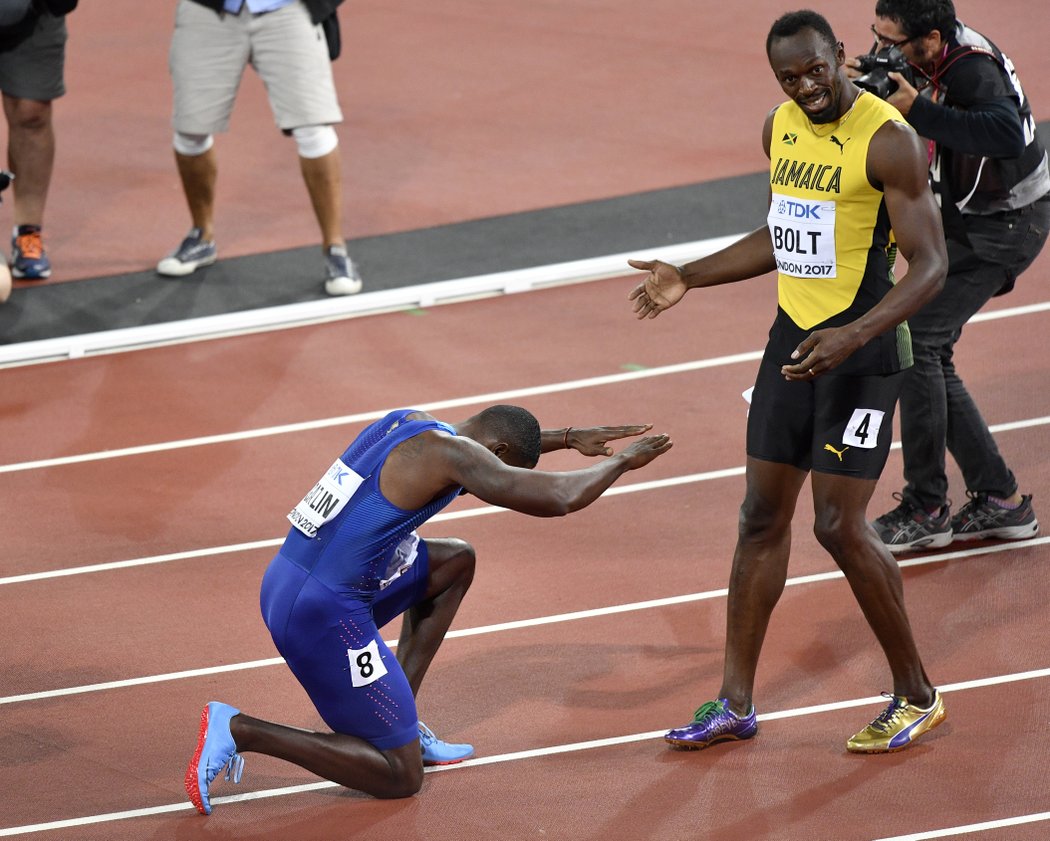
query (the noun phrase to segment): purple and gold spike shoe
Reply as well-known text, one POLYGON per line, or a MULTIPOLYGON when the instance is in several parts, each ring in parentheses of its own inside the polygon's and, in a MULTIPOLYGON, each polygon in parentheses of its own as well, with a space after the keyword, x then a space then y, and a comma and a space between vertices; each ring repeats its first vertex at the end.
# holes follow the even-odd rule
POLYGON ((694 721, 683 727, 671 730, 665 736, 665 741, 675 748, 690 750, 703 749, 722 741, 749 739, 757 733, 758 725, 756 712, 753 705, 746 716, 738 716, 730 711, 727 698, 704 703, 694 714, 694 721))

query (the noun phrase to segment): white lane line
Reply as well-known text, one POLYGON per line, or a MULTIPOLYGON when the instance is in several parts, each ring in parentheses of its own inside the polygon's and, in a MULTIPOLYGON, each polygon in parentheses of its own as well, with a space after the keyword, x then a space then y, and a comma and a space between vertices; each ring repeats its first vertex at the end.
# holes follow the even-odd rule
MULTIPOLYGON (((0 473, 18 472, 137 455, 307 431, 375 420, 383 417, 390 409, 194 438, 10 464, 0 466, 0 473)), ((620 383, 657 376, 662 376, 760 360, 763 353, 759 350, 636 371, 596 377, 422 404, 409 401, 402 405, 413 405, 428 411, 502 402, 528 397, 620 383)), ((971 322, 984 322, 1050 311, 1050 301, 1026 306, 980 313, 972 318, 971 322)))
POLYGON ((1021 306, 1012 308, 1006 308, 984 312, 980 312, 976 314, 969 319, 968 323, 976 323, 1045 312, 1050 311, 1050 302, 1040 302, 1034 304, 1021 306))
MULTIPOLYGON (((283 537, 160 555, 134 559, 15 575, 0 578, 0 585, 24 583, 82 574, 86 574, 223 554, 229 554, 263 548, 272 548, 282 545, 283 537)), ((725 469, 612 487, 604 493, 603 497, 656 489, 740 475, 744 473, 743 466, 725 469)), ((430 519, 428 524, 508 512, 509 509, 497 506, 480 506, 458 511, 442 513, 430 519)))
MULTIPOLYGON (((725 587, 712 590, 546 616, 498 623, 472 628, 452 630, 446 634, 446 639, 462 638, 632 612, 727 597, 728 591, 725 587)), ((282 657, 270 658, 92 684, 0 697, 0 706, 82 694, 239 671, 284 664, 282 657)), ((898 562, 901 567, 921 566, 1003 552, 1028 549, 1050 543, 1050 535, 1033 539, 980 547, 902 560, 898 562)), ((798 586, 836 580, 844 577, 840 570, 826 572, 788 578, 785 586, 798 586)), ((397 640, 388 640, 387 645, 392 649, 396 648, 397 640)))
MULTIPOLYGON (((396 407, 368 412, 194 438, 10 464, 0 465, 0 474, 38 469, 222 443, 226 443, 373 421, 383 417, 396 407)), ((623 383, 654 377, 671 375, 760 360, 761 350, 608 375, 587 378, 427 403, 408 402, 402 404, 430 412, 475 405, 489 405, 522 398, 623 383)))
MULTIPOLYGON (((224 554, 229 554, 263 548, 273 548, 281 545, 283 538, 273 538, 261 540, 126 560, 0 577, 0 586, 46 580, 74 575, 93 573, 224 554)), ((744 466, 728 468, 663 479, 612 486, 602 497, 608 497, 744 475, 744 466)), ((463 510, 438 514, 428 522, 433 523, 469 518, 509 511, 499 506, 479 506, 463 510)), ((1050 424, 1050 416, 1040 417, 994 425, 989 429, 993 434, 1050 424)), ((891 443, 891 449, 900 449, 901 445, 899 441, 891 443)))
POLYGON ((1037 822, 1050 821, 1050 812, 1032 814, 1005 818, 972 824, 878 839, 875 841, 925 841, 932 839, 951 837, 1037 822))
MULTIPOLYGON (((666 732, 666 728, 659 730, 580 742, 545 747, 471 759, 459 764, 425 769, 427 773, 457 771, 484 766, 557 755, 658 739, 666 732)), ((193 805, 185 802, 6 828, 0 829, 0 837, 49 831, 181 811, 193 811, 193 805)), ((771 721, 819 714, 870 705, 884 705, 885 701, 880 695, 772 712, 758 715, 759 721, 771 721)), ((226 805, 262 799, 266 799, 340 787, 335 783, 328 781, 317 782, 210 798, 213 805, 226 805)), ((1050 668, 965 681, 938 687, 942 693, 950 693, 1050 677, 1050 668)), ((882 841, 905 841, 912 838, 942 837, 935 835, 915 835, 882 841)), ((1042 818, 1038 815, 1014 819, 1019 823, 1042 818)))
POLYGON ((280 546, 284 538, 277 538, 230 545, 178 552, 121 561, 106 562, 97 564, 16 575, 0 578, 0 585, 23 583, 69 576, 142 566, 167 562, 241 552, 261 548, 280 546))

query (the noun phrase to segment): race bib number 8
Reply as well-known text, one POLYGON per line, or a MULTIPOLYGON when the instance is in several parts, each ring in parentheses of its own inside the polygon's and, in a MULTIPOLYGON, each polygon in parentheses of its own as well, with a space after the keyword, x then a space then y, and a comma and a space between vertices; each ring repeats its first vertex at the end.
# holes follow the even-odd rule
POLYGON ((377 642, 373 639, 368 645, 361 649, 348 649, 349 667, 353 687, 357 688, 366 686, 381 678, 388 673, 379 651, 377 642))
POLYGON ((777 265, 780 272, 787 275, 804 278, 835 278, 837 274, 835 239, 835 226, 836 206, 834 202, 817 201, 773 193, 767 220, 777 265))
POLYGON ((844 444, 863 449, 874 449, 878 443, 878 436, 885 413, 879 410, 859 408, 855 410, 845 429, 842 440, 844 444))
POLYGON ((295 528, 308 537, 315 537, 319 528, 326 522, 337 516, 364 479, 337 459, 326 473, 288 515, 289 520, 295 528))

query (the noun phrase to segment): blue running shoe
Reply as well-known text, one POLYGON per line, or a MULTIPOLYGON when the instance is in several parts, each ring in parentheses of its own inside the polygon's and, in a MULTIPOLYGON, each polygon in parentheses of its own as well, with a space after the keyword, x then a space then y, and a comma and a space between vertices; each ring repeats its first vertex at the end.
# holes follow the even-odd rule
POLYGON ((209 702, 202 710, 197 746, 186 772, 184 784, 190 800, 201 814, 210 816, 211 808, 209 796, 209 786, 225 767, 225 780, 232 779, 234 783, 239 783, 242 775, 244 760, 236 751, 236 746, 230 730, 230 719, 240 711, 230 706, 219 702, 209 702))
POLYGON ((214 240, 204 240, 202 230, 194 226, 189 232, 175 251, 158 262, 156 270, 160 275, 170 277, 181 277, 191 274, 199 268, 216 263, 217 257, 217 250, 214 240))
POLYGON ((695 713, 693 722, 681 728, 671 730, 665 736, 665 741, 677 748, 691 750, 703 749, 721 741, 749 739, 757 733, 758 727, 756 711, 753 705, 746 716, 740 717, 730 711, 728 700, 723 699, 704 703, 695 713))
POLYGON ((356 294, 361 291, 363 283, 355 263, 348 255, 345 247, 331 246, 325 251, 325 264, 326 274, 325 289, 327 294, 334 296, 356 294))
POLYGON ((454 744, 445 742, 437 738, 433 732, 423 723, 419 721, 419 738, 424 766, 447 765, 459 763, 473 756, 474 752, 473 746, 468 744, 454 744))
POLYGON ((21 225, 15 229, 12 239, 12 258, 11 273, 16 278, 30 280, 40 280, 49 278, 51 274, 51 264, 43 247, 40 227, 33 225, 21 225))

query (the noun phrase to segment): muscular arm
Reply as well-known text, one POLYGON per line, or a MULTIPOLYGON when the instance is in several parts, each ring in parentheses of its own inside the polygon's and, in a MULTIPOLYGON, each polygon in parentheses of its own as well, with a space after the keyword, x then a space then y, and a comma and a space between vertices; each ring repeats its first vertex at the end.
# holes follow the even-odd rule
POLYGON ((1024 132, 1015 98, 1002 97, 977 104, 965 110, 952 109, 923 98, 916 98, 906 118, 919 134, 955 151, 967 154, 997 158, 1011 158, 1020 156, 1025 150, 1024 132))
MULTIPOLYGON (((768 226, 762 226, 718 252, 677 267, 662 261, 628 260, 629 266, 649 273, 645 280, 632 290, 628 298, 634 302, 634 312, 638 318, 653 318, 676 304, 689 289, 703 288, 745 280, 777 269, 768 226)), ((762 140, 766 157, 770 155, 772 124, 776 108, 768 114, 763 129, 762 140)))
POLYGON ((648 436, 634 442, 622 451, 587 468, 568 472, 548 472, 511 467, 505 464, 483 446, 468 438, 430 433, 423 433, 426 438, 428 475, 435 477, 444 475, 444 479, 436 481, 443 486, 459 485, 483 501, 535 516, 562 516, 585 507, 594 501, 625 472, 643 466, 672 447, 667 435, 648 436))
POLYGON ((941 215, 929 186, 925 148, 915 132, 898 123, 887 122, 874 136, 869 147, 868 172, 871 182, 882 185, 890 221, 900 252, 908 261, 908 271, 879 303, 854 323, 865 342, 904 321, 937 295, 944 285, 948 265, 941 215))
POLYGON ((792 355, 800 362, 781 368, 786 379, 801 380, 826 372, 840 364, 861 346, 907 319, 942 289, 947 271, 947 258, 941 216, 928 183, 926 154, 921 141, 913 130, 901 123, 887 122, 874 135, 869 146, 867 169, 870 182, 883 189, 890 220, 901 254, 908 260, 908 271, 879 303, 858 319, 842 327, 814 331, 792 355))

